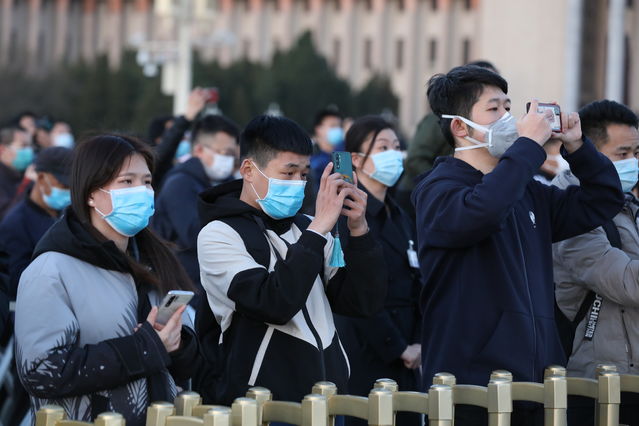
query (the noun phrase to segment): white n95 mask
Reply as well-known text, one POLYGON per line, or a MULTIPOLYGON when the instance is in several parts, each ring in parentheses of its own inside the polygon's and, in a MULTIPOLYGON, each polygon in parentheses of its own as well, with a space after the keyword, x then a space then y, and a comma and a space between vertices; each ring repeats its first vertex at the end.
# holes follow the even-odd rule
POLYGON ((442 115, 442 118, 452 119, 457 118, 461 120, 474 129, 484 133, 485 143, 469 136, 463 138, 475 144, 474 146, 462 147, 455 148, 455 151, 461 151, 480 148, 487 148, 492 156, 499 158, 512 146, 519 136, 516 125, 516 119, 507 111, 500 119, 486 126, 478 124, 464 117, 456 115, 442 115))

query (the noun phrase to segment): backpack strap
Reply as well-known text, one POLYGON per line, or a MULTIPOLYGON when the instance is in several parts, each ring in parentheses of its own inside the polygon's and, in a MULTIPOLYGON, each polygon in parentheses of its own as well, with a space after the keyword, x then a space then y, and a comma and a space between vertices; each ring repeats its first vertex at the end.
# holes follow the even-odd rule
MULTIPOLYGON (((578 325, 585 317, 596 299, 601 298, 594 291, 590 290, 584 299, 573 321, 573 325, 576 329, 578 325)), ((611 218, 603 224, 602 227, 606 234, 608 240, 612 247, 620 249, 622 248, 621 238, 617 226, 611 218)), ((592 334, 589 338, 592 339, 592 334)), ((595 328, 596 326, 596 319, 595 321, 595 328)))

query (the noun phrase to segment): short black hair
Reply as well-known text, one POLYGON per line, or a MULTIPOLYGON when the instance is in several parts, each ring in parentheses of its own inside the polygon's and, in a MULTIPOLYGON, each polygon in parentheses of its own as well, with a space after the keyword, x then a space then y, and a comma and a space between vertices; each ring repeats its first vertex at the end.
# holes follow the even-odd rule
POLYGON ((440 119, 440 126, 444 135, 451 146, 456 146, 450 127, 451 119, 442 119, 443 114, 457 115, 469 118, 473 106, 478 100, 486 86, 493 86, 501 89, 504 93, 508 93, 508 85, 505 79, 498 74, 488 69, 473 65, 464 65, 452 69, 446 74, 437 74, 430 78, 428 85, 427 94, 431 109, 440 119))
POLYGON ((253 159, 260 167, 264 167, 280 152, 292 152, 301 155, 306 155, 310 156, 312 153, 312 143, 310 137, 299 124, 287 118, 265 115, 260 115, 250 121, 240 136, 240 155, 242 160, 249 157, 253 159))
POLYGON ((0 129, 0 145, 7 146, 11 144, 14 141, 16 132, 25 132, 25 130, 18 126, 11 126, 0 129))
POLYGON ((491 62, 484 60, 478 60, 467 63, 466 65, 475 66, 477 66, 483 68, 488 69, 499 74, 499 72, 495 66, 491 62))
POLYGON ((606 144, 608 140, 607 126, 611 124, 619 124, 631 126, 637 128, 639 127, 639 121, 637 115, 625 105, 611 100, 598 100, 590 103, 581 108, 578 113, 579 113, 582 131, 584 135, 593 141, 598 148, 606 144))
POLYGON ((155 144, 156 139, 161 138, 165 131, 167 122, 175 118, 171 115, 164 115, 153 118, 149 124, 148 131, 148 137, 149 141, 152 145, 155 144))
MULTIPOLYGON (((392 124, 379 115, 367 115, 355 120, 352 124, 345 136, 345 151, 353 153, 361 153, 361 148, 364 142, 372 135, 372 142, 376 139, 380 132, 387 129, 395 130, 392 124)), ((371 143, 366 151, 364 160, 369 156, 374 144, 371 143)))
POLYGON ((321 125, 325 118, 330 117, 336 117, 342 120, 343 118, 342 114, 340 113, 338 109, 335 105, 331 105, 317 112, 314 118, 313 124, 313 128, 317 127, 317 126, 321 125))
POLYGON ((191 134, 191 139, 194 144, 199 142, 196 141, 200 135, 205 134, 211 135, 219 132, 223 132, 234 138, 238 142, 240 132, 238 127, 232 120, 220 115, 205 115, 196 121, 191 134))

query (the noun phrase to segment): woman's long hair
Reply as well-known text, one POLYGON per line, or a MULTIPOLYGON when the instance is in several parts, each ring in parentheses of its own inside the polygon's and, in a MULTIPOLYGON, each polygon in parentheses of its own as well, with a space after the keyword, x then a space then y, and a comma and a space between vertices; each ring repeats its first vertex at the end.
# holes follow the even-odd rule
MULTIPOLYGON (((70 186, 73 211, 83 225, 100 241, 107 240, 91 223, 90 207, 88 201, 91 194, 114 180, 126 161, 136 154, 142 156, 151 172, 154 168, 154 154, 145 143, 129 136, 113 134, 102 134, 84 141, 76 148, 72 168, 71 184, 70 186)), ((143 265, 127 254, 130 267, 136 281, 147 283, 157 288, 162 295, 173 289, 193 290, 193 285, 183 268, 166 243, 146 227, 135 236, 141 259, 149 264, 143 265)))

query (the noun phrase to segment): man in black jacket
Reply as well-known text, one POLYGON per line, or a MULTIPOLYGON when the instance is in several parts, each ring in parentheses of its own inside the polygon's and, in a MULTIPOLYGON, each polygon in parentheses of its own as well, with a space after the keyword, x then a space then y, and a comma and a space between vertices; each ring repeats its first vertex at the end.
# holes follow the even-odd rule
POLYGON ((178 248, 177 256, 195 285, 199 285, 199 270, 196 249, 198 233, 200 229, 197 211, 198 194, 208 188, 229 180, 232 174, 238 153, 238 144, 239 130, 235 124, 228 119, 221 116, 209 115, 201 118, 195 125, 192 136, 194 144, 192 152, 193 157, 176 167, 168 174, 156 201, 156 212, 152 219, 152 225, 163 238, 176 244, 178 248))
POLYGON ((322 175, 314 219, 298 214, 303 199, 312 148, 310 139, 297 124, 285 118, 261 116, 250 122, 240 138, 243 180, 217 186, 201 195, 200 215, 205 225, 198 237, 198 254, 202 283, 207 293, 208 303, 221 329, 221 352, 222 374, 217 383, 203 384, 208 387, 217 386, 215 402, 228 404, 252 386, 267 386, 278 400, 300 401, 317 381, 328 380, 337 384, 340 391, 345 392, 349 366, 334 326, 332 311, 347 315, 369 316, 381 309, 384 301, 387 278, 381 246, 370 236, 365 216, 366 194, 355 186, 342 180, 329 163, 322 175), (345 267, 334 267, 331 259, 340 249, 330 233, 340 215, 346 216, 351 237, 345 253, 345 267))

